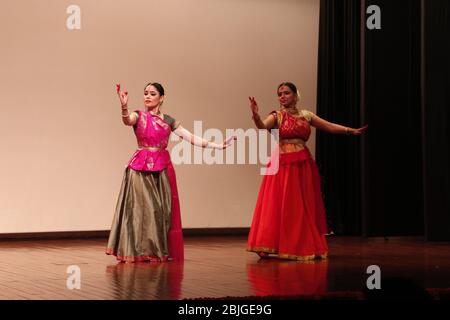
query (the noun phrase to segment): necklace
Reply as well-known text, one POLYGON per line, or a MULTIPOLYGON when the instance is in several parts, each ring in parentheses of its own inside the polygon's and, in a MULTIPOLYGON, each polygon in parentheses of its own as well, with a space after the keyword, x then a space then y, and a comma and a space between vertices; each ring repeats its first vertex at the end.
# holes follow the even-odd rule
POLYGON ((164 120, 164 116, 163 115, 160 111, 159 109, 157 113, 153 111, 146 111, 152 115, 157 117, 163 120, 164 120))
POLYGON ((289 113, 293 115, 299 115, 300 113, 297 107, 295 106, 288 108, 282 106, 281 108, 281 112, 282 111, 289 113))
POLYGON ((153 115, 160 115, 161 113, 158 109, 158 112, 155 112, 151 110, 148 110, 146 111, 153 115))

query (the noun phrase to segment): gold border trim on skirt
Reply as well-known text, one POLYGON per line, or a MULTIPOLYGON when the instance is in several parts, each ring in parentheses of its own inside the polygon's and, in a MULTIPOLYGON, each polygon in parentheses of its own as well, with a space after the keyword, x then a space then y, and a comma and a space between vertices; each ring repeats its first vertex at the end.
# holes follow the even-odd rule
POLYGON ((292 260, 305 261, 317 259, 327 259, 328 255, 328 251, 321 254, 316 254, 303 256, 295 255, 284 253, 281 254, 276 250, 272 248, 264 247, 255 247, 253 248, 247 248, 246 251, 253 252, 257 253, 262 252, 270 254, 277 254, 280 259, 287 259, 292 260))

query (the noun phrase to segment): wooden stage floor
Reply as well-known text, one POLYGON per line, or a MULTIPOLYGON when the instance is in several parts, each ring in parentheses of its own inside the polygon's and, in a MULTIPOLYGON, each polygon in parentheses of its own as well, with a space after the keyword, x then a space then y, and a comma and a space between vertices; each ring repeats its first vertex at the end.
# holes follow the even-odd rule
POLYGON ((328 260, 309 262, 299 262, 274 259, 260 259, 256 254, 245 252, 246 238, 241 236, 202 237, 185 237, 185 263, 143 263, 131 264, 117 263, 114 257, 105 255, 106 239, 68 240, 0 241, 0 299, 55 299, 59 300, 88 299, 184 299, 207 298, 281 296, 310 297, 361 298, 361 292, 366 288, 367 266, 378 265, 381 271, 382 280, 392 277, 407 277, 428 290, 443 293, 450 291, 450 243, 431 243, 416 239, 368 239, 356 237, 328 237, 330 253, 328 260), (69 276, 66 269, 72 265, 79 266, 81 273, 81 289, 68 289, 66 283, 69 276))

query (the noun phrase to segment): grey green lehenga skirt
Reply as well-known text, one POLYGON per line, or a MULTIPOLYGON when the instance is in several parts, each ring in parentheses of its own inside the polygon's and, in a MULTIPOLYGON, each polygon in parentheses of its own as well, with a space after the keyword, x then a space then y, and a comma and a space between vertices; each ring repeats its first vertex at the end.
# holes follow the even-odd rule
POLYGON ((132 262, 160 260, 164 260, 168 258, 169 254, 168 241, 168 234, 171 223, 171 215, 172 197, 170 183, 166 170, 153 172, 137 171, 127 168, 124 175, 108 242, 106 253, 116 256, 118 260, 132 262))

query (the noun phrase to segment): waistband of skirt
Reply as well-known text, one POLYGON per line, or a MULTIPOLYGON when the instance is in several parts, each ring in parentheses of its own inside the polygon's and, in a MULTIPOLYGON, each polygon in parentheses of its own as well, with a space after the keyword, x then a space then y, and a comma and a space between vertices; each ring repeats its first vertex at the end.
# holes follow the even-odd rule
POLYGON ((162 151, 166 150, 166 148, 156 147, 138 147, 137 150, 141 150, 156 151, 162 151))
POLYGON ((303 139, 297 138, 292 138, 290 139, 280 139, 279 144, 292 144, 303 145, 303 147, 306 143, 303 139))
POLYGON ((305 148, 299 151, 292 152, 286 153, 281 153, 280 156, 280 164, 287 164, 295 162, 300 162, 311 159, 312 157, 310 151, 305 146, 305 148))

